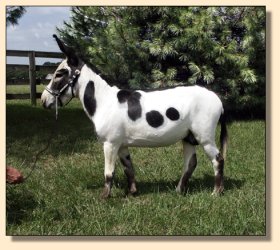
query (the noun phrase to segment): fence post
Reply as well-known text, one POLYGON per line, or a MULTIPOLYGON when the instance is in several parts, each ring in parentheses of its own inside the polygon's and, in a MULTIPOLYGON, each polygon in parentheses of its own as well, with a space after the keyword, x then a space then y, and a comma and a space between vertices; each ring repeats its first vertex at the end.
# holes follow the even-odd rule
POLYGON ((29 73, 30 91, 30 95, 31 103, 32 105, 36 105, 36 72, 35 55, 35 51, 30 51, 28 52, 29 60, 29 73))

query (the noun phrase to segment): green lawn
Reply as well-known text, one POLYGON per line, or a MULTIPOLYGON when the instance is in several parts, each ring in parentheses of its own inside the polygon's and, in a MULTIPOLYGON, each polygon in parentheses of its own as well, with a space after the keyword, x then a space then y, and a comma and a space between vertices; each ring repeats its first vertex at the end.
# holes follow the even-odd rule
POLYGON ((198 166, 192 177, 189 190, 185 195, 180 195, 175 192, 175 187, 180 178, 183 160, 181 142, 166 148, 131 148, 131 154, 135 168, 139 194, 135 197, 125 197, 126 180, 120 162, 117 163, 116 175, 111 198, 104 201, 99 197, 103 187, 103 157, 102 146, 96 141, 93 126, 84 113, 78 101, 74 100, 67 107, 60 110, 58 127, 54 127, 54 112, 38 107, 30 107, 30 101, 7 101, 7 129, 6 133, 7 157, 6 162, 22 171, 24 175, 28 174, 36 152, 44 148, 51 133, 55 134, 50 147, 39 159, 38 166, 26 183, 14 186, 7 185, 7 198, 6 235, 13 235, 266 235, 265 199, 266 195, 265 184, 265 121, 235 121, 228 125, 230 141, 225 168, 225 194, 219 198, 211 196, 214 182, 213 171, 210 162, 200 147, 198 147, 198 166))
MULTIPOLYGON (((7 85, 6 88, 6 93, 18 94, 22 94, 26 93, 26 94, 30 93, 30 86, 28 85, 7 85)), ((39 84, 41 85, 36 85, 36 89, 38 93, 42 93, 45 87, 45 85, 39 84)))

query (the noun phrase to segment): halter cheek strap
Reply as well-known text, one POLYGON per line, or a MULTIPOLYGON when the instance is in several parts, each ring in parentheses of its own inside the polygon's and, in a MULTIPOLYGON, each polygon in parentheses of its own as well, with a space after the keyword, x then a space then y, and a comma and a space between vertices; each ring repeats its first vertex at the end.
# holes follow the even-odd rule
POLYGON ((66 84, 59 90, 54 90, 47 87, 45 87, 45 90, 55 97, 56 118, 57 121, 58 113, 58 102, 60 106, 63 106, 61 99, 62 94, 70 87, 71 89, 71 93, 72 95, 70 99, 65 105, 66 105, 75 97, 74 90, 75 83, 76 83, 80 75, 80 70, 76 69, 74 74, 69 80, 67 84, 66 84))
MULTIPOLYGON (((76 83, 78 78, 80 74, 80 70, 75 70, 75 71, 74 75, 70 79, 67 84, 66 84, 59 90, 54 90, 47 87, 44 88, 52 95, 56 97, 57 95, 58 99, 68 87, 71 87, 72 98, 70 100, 74 97, 75 97, 73 88, 74 88, 75 83, 76 83)), ((59 103, 62 104, 62 103, 63 102, 59 103)))

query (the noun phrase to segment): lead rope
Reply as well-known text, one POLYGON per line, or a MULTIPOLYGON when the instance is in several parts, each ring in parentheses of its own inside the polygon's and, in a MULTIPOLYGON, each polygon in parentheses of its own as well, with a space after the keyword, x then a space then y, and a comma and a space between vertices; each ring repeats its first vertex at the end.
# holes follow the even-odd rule
MULTIPOLYGON (((26 182, 27 179, 31 176, 33 172, 36 168, 39 165, 36 165, 36 164, 38 160, 40 155, 46 151, 49 147, 53 138, 54 138, 55 133, 51 132, 49 137, 47 141, 47 145, 44 148, 37 152, 36 156, 35 154, 35 159, 32 165, 31 169, 29 173, 24 179, 23 181, 26 182)), ((58 125, 58 96, 56 96, 55 101, 56 99, 55 108, 56 106, 55 117, 55 122, 53 130, 56 131, 57 131, 58 125)))
MULTIPOLYGON (((65 85, 66 86, 60 90, 59 94, 55 94, 55 121, 54 130, 58 131, 57 130, 58 124, 58 103, 60 96, 61 92, 65 91, 64 90, 64 88, 66 88, 69 86, 71 87, 72 95, 71 99, 65 104, 65 106, 72 100, 74 96, 73 89, 73 85, 75 81, 76 81, 80 74, 80 70, 76 70, 74 75, 71 80, 69 84, 65 85)), ((49 148, 51 141, 54 137, 54 133, 51 133, 48 139, 48 141, 46 147, 41 150, 35 155, 35 159, 32 165, 31 170, 27 176, 27 177, 24 178, 24 182, 28 179, 36 168, 37 165, 36 164, 38 160, 40 155, 43 153, 49 148)), ((50 94, 54 95, 52 91, 50 89, 46 88, 46 89, 50 94)))
POLYGON ((58 118, 58 104, 59 96, 56 96, 55 101, 56 99, 55 107, 56 105, 56 112, 55 121, 57 124, 58 118))

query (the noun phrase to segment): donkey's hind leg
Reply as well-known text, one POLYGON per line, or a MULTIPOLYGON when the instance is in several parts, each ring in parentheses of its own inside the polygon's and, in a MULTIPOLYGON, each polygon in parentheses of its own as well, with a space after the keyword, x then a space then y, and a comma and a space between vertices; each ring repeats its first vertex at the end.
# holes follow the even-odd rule
POLYGON ((189 143, 190 142, 183 141, 183 146, 184 160, 184 164, 183 173, 181 178, 177 186, 176 191, 180 193, 184 192, 186 190, 188 182, 192 174, 195 169, 197 164, 197 160, 196 155, 195 146, 189 143))
POLYGON ((217 194, 221 194, 224 190, 224 160, 221 154, 214 143, 210 143, 208 144, 203 145, 203 147, 206 153, 212 162, 215 176, 215 183, 214 190, 212 194, 213 195, 217 194))
POLYGON ((137 192, 135 180, 135 176, 133 167, 130 155, 127 147, 121 147, 119 150, 118 154, 121 162, 124 167, 124 171, 127 177, 128 185, 128 189, 129 193, 134 194, 137 192))

